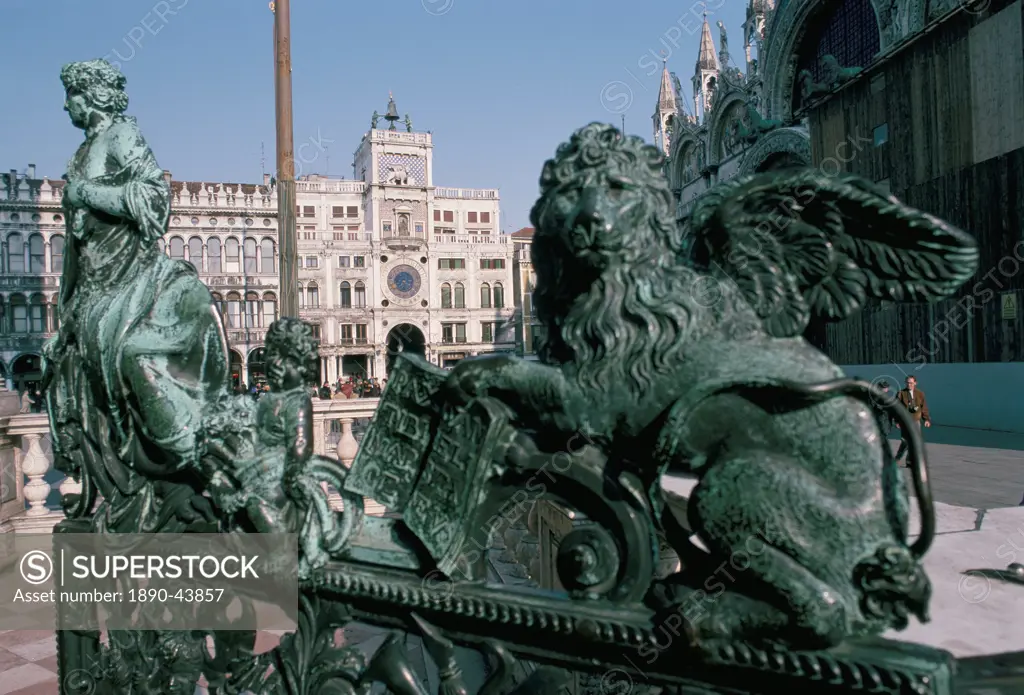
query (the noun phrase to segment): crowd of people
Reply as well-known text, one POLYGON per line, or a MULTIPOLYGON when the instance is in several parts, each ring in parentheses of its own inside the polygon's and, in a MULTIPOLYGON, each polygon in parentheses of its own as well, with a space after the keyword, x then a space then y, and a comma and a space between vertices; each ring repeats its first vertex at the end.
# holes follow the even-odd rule
MULTIPOLYGON (((388 379, 381 380, 374 378, 350 376, 344 379, 340 378, 333 386, 326 381, 318 388, 314 387, 311 394, 313 398, 322 400, 360 398, 379 398, 388 379)), ((270 391, 270 386, 261 379, 250 385, 241 382, 235 390, 240 394, 248 394, 257 400, 270 391)))
POLYGON ((387 378, 381 381, 374 377, 364 377, 350 376, 346 379, 339 378, 333 388, 326 380, 321 387, 315 391, 314 396, 324 400, 335 398, 375 398, 380 397, 382 391, 387 382, 387 378))

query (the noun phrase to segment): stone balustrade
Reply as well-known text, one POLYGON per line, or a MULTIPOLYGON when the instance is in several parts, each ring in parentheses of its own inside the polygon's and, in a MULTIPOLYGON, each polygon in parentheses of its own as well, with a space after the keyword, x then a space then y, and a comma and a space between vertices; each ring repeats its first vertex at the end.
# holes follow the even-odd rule
MULTIPOLYGON (((78 493, 81 488, 79 483, 54 470, 48 419, 45 414, 20 414, 0 418, 0 532, 49 532, 63 516, 59 503, 60 495, 78 493)), ((347 467, 351 465, 358 451, 358 434, 373 415, 379 402, 377 398, 357 398, 342 400, 314 401, 314 452, 320 455, 336 457, 347 467)), ((371 500, 366 500, 366 514, 379 516, 385 512, 382 506, 371 500)), ((333 504, 340 505, 340 499, 334 491, 330 491, 333 504)))

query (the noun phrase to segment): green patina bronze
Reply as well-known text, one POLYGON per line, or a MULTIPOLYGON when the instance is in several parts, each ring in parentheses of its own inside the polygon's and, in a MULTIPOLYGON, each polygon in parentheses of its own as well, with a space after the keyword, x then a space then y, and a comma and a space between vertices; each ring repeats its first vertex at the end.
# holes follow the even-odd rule
MULTIPOLYGON (((64 67, 68 112, 87 138, 70 165, 65 196, 70 240, 60 303, 61 332, 46 348, 47 397, 58 462, 84 484, 81 496, 69 496, 60 532, 293 532, 301 535, 299 629, 270 652, 255 656, 253 632, 117 632, 104 646, 96 633, 59 634, 62 693, 190 693, 201 674, 213 693, 356 694, 380 682, 399 695, 428 695, 410 663, 400 633, 417 635, 436 666, 443 695, 576 692, 693 693, 699 692, 952 693, 953 658, 945 652, 882 640, 876 635, 927 616, 931 588, 920 562, 934 535, 934 516, 920 439, 913 440, 913 481, 924 528, 915 543, 908 543, 908 494, 872 413, 872 400, 885 397, 868 384, 851 380, 801 337, 813 323, 845 318, 871 301, 927 301, 952 294, 977 269, 977 250, 969 236, 854 179, 796 170, 746 178, 720 186, 703 200, 686 231, 678 228, 658 151, 606 125, 583 127, 544 167, 534 221, 535 308, 548 330, 540 364, 505 356, 466 360, 449 374, 408 353, 396 356, 389 384, 351 470, 313 453, 312 407, 307 388, 316 371, 316 340, 303 321, 282 318, 269 329, 265 346, 271 394, 257 403, 229 392, 224 328, 209 293, 189 265, 161 255, 155 241, 166 231, 170 189, 134 121, 125 117, 124 77, 103 60, 64 67), (556 566, 564 593, 509 589, 487 584, 485 552, 494 533, 519 519, 525 503, 554 498, 589 520, 561 540, 556 566), (334 642, 335 631, 355 620, 394 631, 371 657, 334 642), (697 476, 686 523, 671 514, 659 481, 663 472, 697 476), (494 666, 480 688, 469 689, 461 646, 478 652, 494 666), (665 578, 658 567, 662 547, 678 554, 682 567, 665 578), (394 516, 363 517, 363 495, 385 503, 394 516), (342 495, 344 510, 331 509, 323 482, 342 495)), ((882 403, 899 420, 909 417, 898 403, 882 403)))
POLYGON ((93 518, 93 531, 104 532, 178 530, 201 519, 214 520, 213 510, 201 495, 204 485, 197 456, 203 412, 227 390, 224 330, 213 300, 192 266, 161 255, 156 242, 166 232, 170 207, 169 185, 133 118, 123 115, 128 103, 124 77, 105 61, 69 64, 60 73, 67 95, 65 106, 73 124, 86 132, 86 139, 69 163, 63 196, 69 240, 58 308, 61 328, 44 349, 48 409, 53 430, 55 455, 71 474, 83 476, 83 495, 68 501, 76 518, 90 513, 98 493, 104 500, 93 518))
POLYGON ((742 121, 737 121, 737 137, 748 144, 753 144, 762 136, 778 128, 783 127, 781 121, 776 120, 764 119, 753 104, 748 104, 746 110, 746 121, 750 124, 748 125, 742 121))

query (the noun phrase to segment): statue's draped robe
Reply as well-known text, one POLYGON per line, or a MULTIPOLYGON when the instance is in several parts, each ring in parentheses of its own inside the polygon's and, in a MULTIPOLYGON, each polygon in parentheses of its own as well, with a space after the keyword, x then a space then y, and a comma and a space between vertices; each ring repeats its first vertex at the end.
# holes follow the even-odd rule
POLYGON ((209 293, 190 263, 168 259, 156 245, 167 230, 171 194, 163 173, 132 119, 120 118, 112 127, 86 140, 69 164, 69 179, 85 180, 121 191, 123 213, 117 217, 91 209, 67 209, 68 242, 58 310, 62 323, 59 335, 45 347, 50 380, 47 396, 55 453, 83 472, 85 480, 108 502, 93 522, 97 530, 154 532, 179 526, 180 510, 192 506, 200 486, 197 445, 204 407, 228 391, 227 351, 222 322, 209 293))

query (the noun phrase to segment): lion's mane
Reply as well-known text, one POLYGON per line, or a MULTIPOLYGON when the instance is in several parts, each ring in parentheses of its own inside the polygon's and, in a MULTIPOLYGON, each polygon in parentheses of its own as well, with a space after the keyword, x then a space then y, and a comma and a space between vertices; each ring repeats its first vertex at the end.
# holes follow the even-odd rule
POLYGON ((686 346, 695 315, 701 311, 689 292, 697 276, 680 262, 684 252, 684 238, 674 218, 674 200, 663 172, 662 154, 636 137, 625 137, 612 126, 595 123, 578 130, 544 166, 541 178, 541 196, 530 213, 535 232, 530 255, 539 280, 533 294, 535 314, 548 330, 541 341, 540 356, 545 362, 569 367, 582 387, 594 389, 621 387, 636 398, 661 375, 668 372, 686 346), (569 210, 583 190, 595 191, 615 214, 598 233, 574 225, 569 210))

